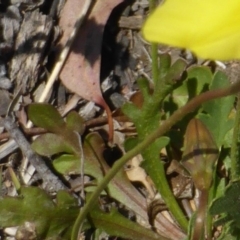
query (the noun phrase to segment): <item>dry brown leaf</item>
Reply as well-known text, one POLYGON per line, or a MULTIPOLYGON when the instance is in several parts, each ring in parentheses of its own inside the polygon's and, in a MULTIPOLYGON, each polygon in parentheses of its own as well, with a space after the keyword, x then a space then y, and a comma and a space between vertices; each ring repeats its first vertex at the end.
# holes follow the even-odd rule
MULTIPOLYGON (((98 0, 94 5, 86 21, 78 32, 72 47, 71 52, 60 75, 61 80, 66 87, 83 98, 92 101, 101 106, 105 109, 108 115, 109 131, 109 139, 111 140, 113 136, 113 128, 111 112, 108 106, 102 96, 99 79, 100 75, 101 47, 104 27, 113 8, 124 0, 98 0)), ((82 6, 84 1, 72 0, 68 0, 61 14, 60 26, 64 29, 64 34, 61 43, 66 40, 74 26, 76 20, 73 16, 77 16, 82 6)))
POLYGON ((155 191, 154 187, 149 180, 147 175, 145 171, 140 165, 143 160, 141 155, 137 155, 128 162, 127 166, 129 167, 125 169, 125 170, 129 180, 135 182, 133 181, 141 182, 145 187, 149 195, 149 198, 153 199, 155 196, 156 195, 154 189, 155 191))

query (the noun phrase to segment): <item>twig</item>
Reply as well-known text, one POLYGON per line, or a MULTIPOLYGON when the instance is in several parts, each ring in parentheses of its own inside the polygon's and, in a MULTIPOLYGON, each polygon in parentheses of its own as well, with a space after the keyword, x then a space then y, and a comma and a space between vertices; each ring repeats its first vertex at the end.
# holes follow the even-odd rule
MULTIPOLYGON (((104 125, 108 123, 108 119, 105 117, 100 117, 102 116, 85 121, 84 124, 86 128, 90 128, 104 125)), ((47 130, 44 129, 39 127, 27 128, 26 129, 23 125, 22 129, 24 133, 25 134, 29 136, 33 136, 42 134, 47 133, 47 130)), ((130 120, 125 116, 116 116, 118 117, 114 117, 114 120, 121 122, 129 122, 130 120)), ((0 134, 0 140, 8 139, 10 138, 10 134, 7 132, 5 132, 0 134)), ((0 158, 1 160, 1 156, 0 158)))
POLYGON ((23 134, 19 129, 17 125, 16 125, 11 117, 7 117, 3 120, 3 124, 5 128, 9 133, 11 137, 15 140, 22 152, 29 160, 30 162, 34 167, 37 171, 41 178, 42 178, 44 187, 48 192, 57 191, 61 189, 67 189, 67 187, 63 184, 59 178, 52 173, 43 160, 43 159, 32 150, 30 145, 23 134))

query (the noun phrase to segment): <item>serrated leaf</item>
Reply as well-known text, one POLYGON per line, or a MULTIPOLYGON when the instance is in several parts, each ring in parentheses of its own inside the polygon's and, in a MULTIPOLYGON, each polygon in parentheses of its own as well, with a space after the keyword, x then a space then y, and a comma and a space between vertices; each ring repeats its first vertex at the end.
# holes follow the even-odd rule
POLYGON ((186 67, 187 63, 183 59, 179 59, 174 63, 173 64, 169 70, 166 76, 166 83, 171 83, 171 82, 179 80, 182 75, 182 74, 186 67))
POLYGON ((76 152, 71 144, 67 144, 69 143, 62 138, 64 137, 51 133, 47 133, 45 134, 40 136, 36 139, 34 141, 31 146, 32 146, 33 150, 37 152, 40 155, 49 157, 55 154, 60 153, 68 153, 72 154, 76 153, 76 152))
POLYGON ((136 122, 136 119, 139 119, 140 111, 140 109, 133 104, 129 102, 128 102, 124 104, 121 109, 122 109, 122 112, 126 115, 132 120, 135 120, 136 122))
POLYGON ((235 227, 233 226, 233 222, 229 221, 231 222, 229 222, 225 224, 224 225, 221 230, 221 235, 216 239, 221 240, 239 240, 239 238, 240 234, 239 229, 234 229, 235 227))
POLYGON ((105 213, 100 210, 96 208, 90 212, 91 219, 95 227, 105 231, 106 232, 111 236, 122 237, 122 238, 134 240, 145 239, 152 240, 150 239, 167 240, 167 238, 162 237, 150 230, 145 228, 138 224, 129 220, 121 215, 115 210, 111 210, 111 212, 109 213, 105 213))
MULTIPOLYGON (((199 114, 199 119, 203 121, 203 122, 208 128, 211 132, 214 138, 216 143, 219 147, 223 144, 224 138, 227 132, 233 127, 234 121, 230 119, 229 120, 229 115, 233 107, 233 105, 235 97, 233 96, 228 96, 228 97, 212 100, 204 104, 203 105, 203 111, 207 112, 207 114, 199 114)), ((229 86, 230 82, 225 74, 219 71, 214 76, 213 82, 212 83, 210 87, 210 89, 216 89, 225 87, 229 86)))
POLYGON ((240 181, 234 181, 229 184, 225 190, 224 196, 221 197, 215 200, 212 204, 210 208, 210 213, 213 215, 220 215, 215 224, 218 225, 224 223, 229 226, 228 231, 229 232, 234 236, 239 236, 240 229, 239 224, 240 226, 240 181))
POLYGON ((75 200, 70 201, 70 199, 65 196, 64 198, 67 200, 64 205, 63 202, 64 200, 62 196, 57 197, 61 199, 61 203, 59 206, 53 202, 51 198, 47 195, 45 191, 36 187, 22 187, 21 190, 21 196, 17 197, 5 197, 0 200, 0 226, 3 227, 18 226, 22 225, 27 221, 32 223, 35 225, 38 238, 41 239, 45 239, 50 237, 63 236, 64 234, 65 238, 63 239, 69 239, 70 231, 75 220, 77 216, 78 211, 78 207, 75 200))
POLYGON ((173 113, 176 109, 185 105, 189 99, 190 99, 199 94, 205 90, 207 90, 209 85, 211 82, 213 77, 211 72, 209 68, 207 67, 201 66, 191 66, 191 67, 187 69, 187 78, 182 84, 182 85, 175 89, 173 91, 170 97, 167 98, 165 102, 165 107, 166 111, 170 111, 170 113, 173 113))
POLYGON ((189 98, 191 98, 195 96, 208 89, 208 85, 211 83, 212 79, 212 74, 211 70, 207 67, 203 66, 193 66, 188 69, 187 85, 189 96, 189 98))
POLYGON ((161 54, 159 58, 160 63, 158 64, 162 67, 159 68, 159 73, 160 77, 164 77, 167 73, 169 70, 171 66, 171 56, 168 54, 161 54))
POLYGON ((225 191, 224 196, 219 198, 214 201, 210 209, 210 213, 214 215, 220 214, 223 213, 227 213, 235 217, 235 215, 240 223, 240 181, 237 181, 230 183, 229 187, 228 185, 225 191))
POLYGON ((43 103, 33 103, 28 106, 28 114, 29 118, 36 126, 41 127, 51 132, 56 133, 61 133, 65 127, 66 125, 60 114, 52 105, 43 103))

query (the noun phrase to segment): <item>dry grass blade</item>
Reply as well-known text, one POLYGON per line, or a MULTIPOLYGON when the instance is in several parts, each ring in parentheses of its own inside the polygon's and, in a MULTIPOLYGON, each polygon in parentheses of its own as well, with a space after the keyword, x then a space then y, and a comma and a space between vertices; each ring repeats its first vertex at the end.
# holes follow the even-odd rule
POLYGON ((70 50, 70 48, 76 36, 76 34, 78 30, 81 26, 86 16, 92 2, 92 0, 85 0, 82 8, 79 15, 78 15, 75 26, 59 57, 59 59, 54 68, 49 78, 45 88, 39 100, 39 102, 44 102, 54 82, 57 78, 65 62, 70 50))

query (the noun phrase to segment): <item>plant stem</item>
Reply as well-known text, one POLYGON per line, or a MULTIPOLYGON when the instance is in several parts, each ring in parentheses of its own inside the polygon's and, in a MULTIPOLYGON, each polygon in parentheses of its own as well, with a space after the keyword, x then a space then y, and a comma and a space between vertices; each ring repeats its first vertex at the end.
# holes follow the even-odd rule
POLYGON ((81 210, 74 224, 72 232, 71 240, 77 240, 79 228, 89 212, 93 207, 102 191, 106 188, 108 183, 127 162, 128 161, 135 156, 140 153, 145 149, 158 138, 164 134, 175 124, 187 114, 194 110, 202 104, 207 101, 237 93, 240 89, 240 81, 232 85, 227 88, 212 90, 201 94, 190 100, 186 105, 174 112, 172 116, 166 121, 161 124, 158 129, 153 132, 134 148, 126 153, 126 154, 117 161, 101 181, 96 189, 90 197, 85 206, 81 210))
MULTIPOLYGON (((206 229, 206 233, 205 233, 207 240, 212 239, 212 234, 213 218, 211 214, 209 214, 208 208, 206 214, 207 214, 206 219, 206 225, 205 223, 206 229)), ((208 205, 209 207, 213 199, 208 199, 208 205)))
POLYGON ((238 147, 239 139, 240 121, 240 94, 238 94, 237 107, 234 126, 233 131, 233 135, 231 149, 231 179, 232 181, 236 180, 240 178, 240 168, 239 151, 238 147))
MULTIPOLYGON (((158 54, 158 44, 154 43, 151 43, 151 51, 152 63, 151 67, 152 73, 152 78, 155 85, 158 80, 159 74, 158 54)), ((155 10, 156 6, 156 0, 149 0, 149 6, 150 14, 155 10)))
POLYGON ((200 191, 199 205, 196 213, 196 217, 194 226, 193 235, 191 239, 192 240, 201 240, 205 239, 204 236, 204 228, 207 214, 208 202, 208 190, 204 189, 206 190, 200 191))
MULTIPOLYGON (((214 168, 213 177, 213 181, 210 189, 208 195, 208 206, 210 206, 211 202, 212 202, 216 195, 216 191, 218 184, 217 182, 216 167, 214 168)), ((205 234, 207 240, 212 239, 212 231, 213 221, 213 217, 209 212, 209 207, 207 210, 207 214, 205 228, 206 228, 206 232, 205 234)))
POLYGON ((158 44, 154 43, 151 43, 151 50, 152 64, 152 68, 151 66, 152 72, 152 76, 154 84, 156 84, 158 80, 159 74, 158 58, 158 44))

